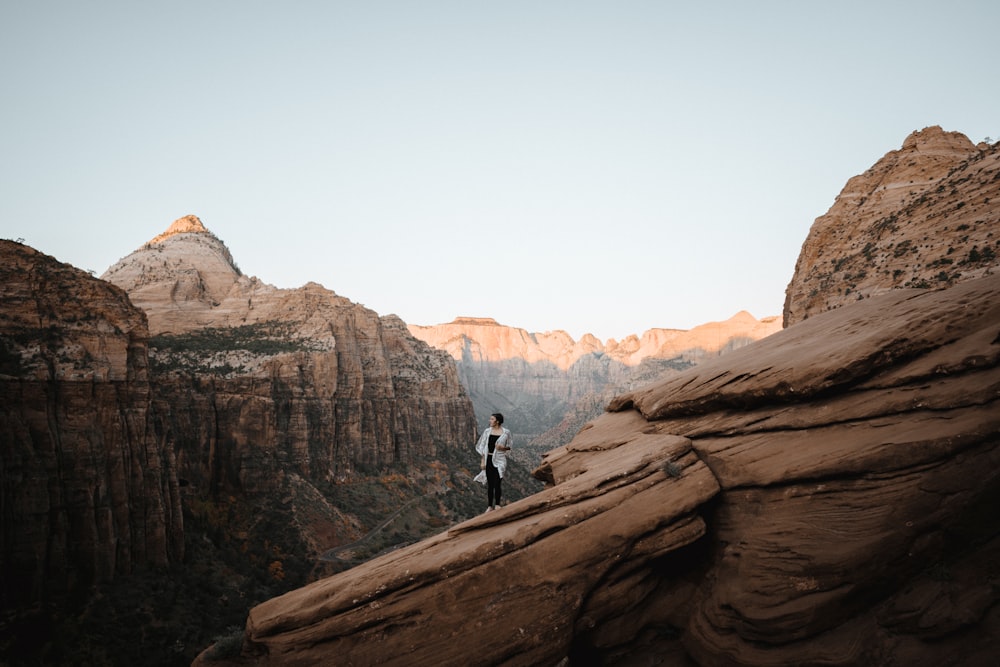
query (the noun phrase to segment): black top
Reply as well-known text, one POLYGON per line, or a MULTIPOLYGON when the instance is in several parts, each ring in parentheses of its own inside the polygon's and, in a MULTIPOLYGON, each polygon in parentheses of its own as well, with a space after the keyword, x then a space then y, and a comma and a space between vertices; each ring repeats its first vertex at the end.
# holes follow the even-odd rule
POLYGON ((500 435, 496 435, 490 434, 488 441, 488 451, 490 455, 494 452, 497 440, 502 436, 500 435))

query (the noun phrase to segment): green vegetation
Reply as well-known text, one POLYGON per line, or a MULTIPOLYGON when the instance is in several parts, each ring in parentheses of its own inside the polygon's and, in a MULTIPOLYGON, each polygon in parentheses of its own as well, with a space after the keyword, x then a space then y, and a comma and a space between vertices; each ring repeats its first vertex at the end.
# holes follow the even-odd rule
POLYGON ((908 239, 907 240, 901 241, 895 248, 893 252, 893 257, 898 258, 904 255, 908 252, 916 252, 916 248, 912 246, 912 241, 908 239))
POLYGON ((213 645, 205 652, 205 657, 210 660, 219 660, 237 657, 241 650, 245 632, 244 627, 231 626, 225 635, 219 635, 213 638, 213 645))
POLYGON ((873 232, 880 236, 884 232, 892 233, 898 229, 897 218, 897 213, 892 213, 892 214, 873 223, 872 228, 873 232))
MULTIPOLYGON (((351 543, 338 545, 327 554, 340 569, 357 565, 366 560, 439 533, 450 526, 480 514, 486 506, 486 488, 472 480, 474 465, 478 460, 470 449, 470 456, 463 460, 433 461, 422 469, 404 468, 379 475, 364 476, 345 482, 330 484, 321 489, 324 496, 341 511, 355 517, 368 531, 351 543)), ((541 490, 544 486, 532 477, 527 467, 511 458, 504 481, 504 503, 513 502, 541 490)))
POLYGON ((664 464, 661 469, 667 476, 673 478, 677 478, 681 477, 682 471, 681 467, 677 463, 673 461, 669 461, 664 464))
POLYGON ((273 356, 286 353, 319 350, 319 346, 308 340, 291 338, 291 324, 272 321, 234 327, 206 328, 177 335, 163 334, 150 338, 150 364, 154 373, 180 372, 228 375, 245 372, 245 366, 231 364, 226 357, 233 352, 244 352, 252 356, 273 356))
POLYGON ((965 265, 993 262, 996 257, 995 252, 991 247, 987 246, 980 248, 974 245, 965 258, 959 263, 965 265))
POLYGON ((198 353, 227 352, 237 350, 244 350, 256 355, 272 355, 313 349, 309 342, 289 338, 292 329, 288 323, 274 321, 228 328, 206 328, 178 335, 164 334, 152 337, 149 345, 165 352, 176 353, 189 352, 198 353))
MULTIPOLYGON (((469 453, 447 447, 447 463, 438 459, 419 468, 405 467, 366 474, 317 490, 300 478, 289 474, 273 493, 219 495, 216 499, 194 494, 184 498, 185 561, 164 570, 144 569, 98 586, 87 600, 67 603, 30 616, 6 619, 0 638, 0 663, 7 667, 65 664, 111 667, 139 665, 150 667, 187 667, 202 650, 206 658, 220 660, 237 656, 243 643, 246 617, 253 606, 323 577, 343 571, 379 555, 423 539, 482 512, 485 506, 485 488, 471 480, 477 460, 470 447, 469 453), (338 553, 328 561, 320 560, 316 551, 326 539, 338 553)), ((515 460, 510 463, 504 485, 505 494, 511 502, 543 488, 540 483, 530 478, 528 467, 515 460)))

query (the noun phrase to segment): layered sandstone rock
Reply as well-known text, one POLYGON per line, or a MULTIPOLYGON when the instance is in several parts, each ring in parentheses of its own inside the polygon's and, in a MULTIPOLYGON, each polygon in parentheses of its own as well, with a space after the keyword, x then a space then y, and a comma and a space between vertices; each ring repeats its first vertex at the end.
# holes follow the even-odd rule
POLYGON ((153 427, 156 420, 147 367, 147 326, 144 314, 132 305, 124 291, 21 244, 0 240, 0 463, 2 522, 2 608, 11 608, 58 601, 69 595, 85 594, 92 585, 145 566, 165 567, 183 557, 183 525, 173 453, 153 427))
POLYGON ((482 363, 518 359, 530 364, 541 363, 550 364, 563 371, 568 371, 583 358, 592 355, 605 355, 625 366, 637 366, 647 358, 682 358, 693 360, 716 354, 734 346, 734 341, 760 339, 781 329, 776 316, 758 320, 744 310, 727 320, 703 324, 689 330, 657 328, 648 330, 640 336, 631 335, 620 341, 609 339, 603 344, 591 334, 586 334, 577 342, 563 330, 531 334, 523 329, 501 325, 491 318, 460 317, 449 323, 430 326, 408 325, 413 334, 436 348, 446 350, 456 361, 482 363))
POLYGON ((911 134, 898 151, 891 151, 866 172, 849 180, 828 212, 815 220, 805 241, 786 292, 783 323, 788 326, 821 312, 901 287, 944 287, 991 273, 1000 262, 1000 143, 973 145, 966 136, 934 126, 911 134))
POLYGON ((412 334, 436 348, 446 351, 455 359, 462 382, 468 389, 480 423, 485 423, 489 414, 499 411, 509 416, 520 446, 528 446, 536 456, 568 441, 583 424, 600 414, 609 400, 615 395, 758 340, 781 329, 780 317, 770 317, 758 320, 744 310, 726 321, 707 323, 689 330, 655 328, 619 341, 612 339, 602 343, 589 333, 576 342, 564 331, 530 333, 523 329, 501 325, 491 318, 461 317, 450 323, 431 326, 409 325, 412 334))
POLYGON ((101 277, 125 289, 134 303, 146 312, 152 336, 151 362, 156 373, 157 395, 165 410, 165 431, 173 437, 182 477, 196 488, 214 493, 223 488, 251 493, 278 489, 288 471, 316 483, 348 478, 359 469, 373 471, 435 459, 440 448, 468 447, 476 426, 471 405, 449 357, 412 337, 397 317, 383 317, 313 282, 297 289, 280 289, 241 274, 227 248, 192 215, 174 222, 167 231, 115 264, 101 277))
POLYGON ((438 536, 254 607, 247 622, 243 656, 232 664, 559 664, 591 664, 671 660, 672 664, 745 665, 992 664, 1000 650, 999 522, 994 508, 1000 495, 1000 276, 989 276, 942 290, 900 289, 811 318, 733 353, 622 397, 566 446, 549 453, 536 473, 552 486, 533 496, 454 527, 438 536))

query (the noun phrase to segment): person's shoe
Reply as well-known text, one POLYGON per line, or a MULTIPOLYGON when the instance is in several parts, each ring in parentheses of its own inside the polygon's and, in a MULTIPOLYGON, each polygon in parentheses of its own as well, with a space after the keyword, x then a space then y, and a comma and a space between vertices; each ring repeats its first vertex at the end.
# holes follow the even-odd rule
POLYGON ((493 507, 487 507, 484 513, 492 511, 493 507))

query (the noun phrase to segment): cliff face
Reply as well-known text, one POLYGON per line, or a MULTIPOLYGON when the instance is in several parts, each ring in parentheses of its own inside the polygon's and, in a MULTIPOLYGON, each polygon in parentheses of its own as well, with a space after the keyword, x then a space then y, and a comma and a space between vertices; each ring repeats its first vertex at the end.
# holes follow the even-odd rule
POLYGON ((359 470, 375 471, 434 459, 442 449, 469 446, 475 426, 471 405, 449 358, 412 337, 397 317, 384 318, 312 282, 298 289, 279 289, 241 274, 224 244, 192 216, 178 220, 165 232, 111 267, 102 277, 123 288, 150 319, 151 360, 167 423, 164 428, 176 445, 180 475, 197 489, 216 493, 221 489, 255 492, 277 489, 288 471, 315 483, 344 480, 359 470))
POLYGON ((745 665, 994 664, 1000 632, 1000 519, 994 509, 1000 496, 1000 276, 988 276, 941 290, 900 289, 822 313, 756 343, 619 398, 565 447, 549 452, 535 474, 550 484, 549 489, 451 528, 437 536, 261 604, 250 612, 240 664, 468 664, 470 658, 489 664, 653 664, 745 665), (476 637, 473 646, 455 637, 476 637))
POLYGON ((456 362, 462 382, 468 389, 480 423, 484 423, 491 412, 505 412, 521 446, 529 446, 538 454, 568 441, 583 424, 599 415, 609 400, 615 395, 745 345, 780 330, 779 317, 758 320, 744 311, 723 322, 708 323, 690 330, 652 329, 639 336, 632 335, 619 342, 611 338, 603 344, 590 334, 575 342, 565 331, 530 333, 523 329, 501 325, 489 318, 459 318, 450 323, 431 326, 409 325, 411 333, 436 348, 447 351, 456 362))
MULTIPOLYGON (((5 572, 0 589, 0 609, 10 612, 0 624, 0 644, 14 662, 58 662, 70 655, 78 662, 141 662, 153 652, 165 663, 208 642, 210 637, 243 618, 251 601, 265 599, 474 514, 482 504, 480 487, 470 480, 475 419, 452 358, 413 337, 398 317, 383 317, 315 284, 284 291, 241 274, 224 244, 190 216, 115 265, 100 280, 17 243, 0 241, 0 558, 5 572)), ((511 478, 507 494, 517 498, 518 481, 511 478)))
POLYGON ((973 145, 966 136, 934 126, 911 134, 898 151, 891 151, 866 172, 849 180, 828 212, 815 220, 805 241, 786 292, 783 320, 786 327, 821 312, 901 287, 944 287, 991 273, 1000 261, 1000 144, 973 145))
POLYGON ((173 454, 153 425, 156 421, 147 368, 147 327, 145 317, 121 290, 21 244, 0 240, 0 500, 3 542, 0 548, 3 608, 21 607, 86 592, 90 585, 145 566, 165 567, 183 557, 183 524, 173 454))

